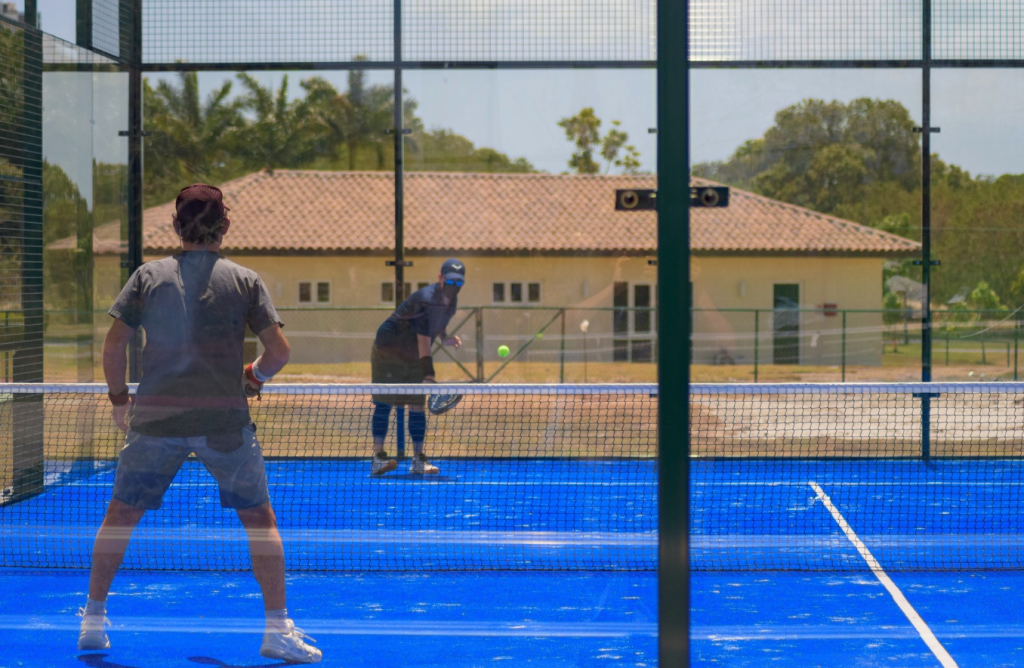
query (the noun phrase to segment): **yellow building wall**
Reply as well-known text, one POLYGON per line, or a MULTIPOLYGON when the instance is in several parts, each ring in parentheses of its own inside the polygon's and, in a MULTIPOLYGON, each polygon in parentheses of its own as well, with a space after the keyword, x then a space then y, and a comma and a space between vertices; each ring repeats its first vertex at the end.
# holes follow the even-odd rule
MULTIPOLYGON (((774 285, 795 284, 799 286, 800 308, 799 363, 806 365, 838 366, 844 361, 843 310, 876 310, 882 307, 882 258, 791 257, 694 257, 691 274, 694 285, 694 363, 726 363, 751 364, 754 358, 755 328, 759 363, 768 364, 774 362, 773 327, 774 285), (825 312, 824 304, 835 304, 836 311, 825 312), (753 309, 759 310, 756 324, 753 309)), ((882 314, 848 312, 846 316, 845 359, 850 365, 880 365, 882 356, 882 314)))
MULTIPOLYGON (((628 282, 632 307, 635 285, 650 285, 653 300, 656 287, 656 268, 644 257, 464 257, 468 280, 459 297, 460 310, 449 330, 464 322, 458 332, 466 344, 456 355, 468 367, 476 360, 476 317, 470 308, 482 305, 483 353, 487 362, 498 361, 497 346, 508 345, 513 351, 530 340, 530 345, 519 359, 530 361, 581 360, 604 361, 644 354, 643 343, 654 339, 656 324, 654 316, 639 320, 634 312, 618 320, 628 331, 615 331, 613 305, 614 283, 628 282), (496 282, 510 283, 541 283, 541 302, 528 304, 525 293, 522 308, 493 308, 492 284, 496 282), (563 354, 561 307, 569 307, 564 316, 565 350, 563 354), (584 320, 589 324, 586 334, 580 328, 584 320)), ((821 306, 832 302, 840 309, 880 309, 882 296, 882 258, 750 257, 696 257, 692 260, 695 306, 693 355, 695 363, 753 363, 756 326, 759 363, 773 362, 773 286, 782 282, 800 285, 800 308, 814 311, 800 314, 800 364, 839 365, 843 354, 841 314, 826 317, 821 306), (761 311, 755 324, 754 309, 761 311)), ((376 330, 395 305, 381 301, 381 283, 393 281, 394 269, 385 265, 386 257, 310 256, 253 256, 231 255, 231 259, 259 273, 286 323, 295 363, 367 361, 376 330), (313 303, 299 303, 299 282, 312 283, 313 303), (316 303, 316 283, 330 283, 330 302, 316 303)), ((882 315, 847 313, 846 364, 881 364, 882 315)), ((406 280, 414 291, 420 282, 435 282, 443 257, 409 256, 414 266, 406 269, 406 280)), ((686 345, 686 334, 679 333, 679 345, 686 345)))

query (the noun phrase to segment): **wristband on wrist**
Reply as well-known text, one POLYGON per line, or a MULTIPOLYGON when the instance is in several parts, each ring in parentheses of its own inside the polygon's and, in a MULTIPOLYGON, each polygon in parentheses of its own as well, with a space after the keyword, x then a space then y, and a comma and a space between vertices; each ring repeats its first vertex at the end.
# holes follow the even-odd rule
POLYGON ((256 386, 258 390, 261 389, 265 381, 260 381, 255 372, 254 367, 254 362, 245 367, 245 375, 249 382, 256 386))
POLYGON ((427 355, 429 356, 421 357, 419 361, 424 377, 432 377, 436 376, 433 364, 433 360, 432 356, 427 355))
POLYGON ((130 401, 129 389, 126 387, 119 393, 108 392, 108 398, 113 406, 119 407, 129 403, 130 401))
POLYGON ((273 377, 265 374, 259 369, 259 363, 262 358, 258 358, 257 360, 253 362, 251 366, 253 373, 254 377, 261 383, 266 383, 273 377))

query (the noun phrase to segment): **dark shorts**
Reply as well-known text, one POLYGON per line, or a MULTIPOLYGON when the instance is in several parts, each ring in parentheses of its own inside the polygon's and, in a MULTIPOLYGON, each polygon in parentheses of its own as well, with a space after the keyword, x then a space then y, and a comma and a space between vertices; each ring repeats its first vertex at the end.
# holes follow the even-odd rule
POLYGON ((190 454, 194 453, 219 484, 221 506, 226 508, 245 509, 269 503, 269 498, 265 466, 254 426, 250 425, 235 433, 213 436, 179 437, 149 436, 129 431, 119 456, 112 497, 135 508, 153 510, 160 508, 163 496, 177 473, 190 454))
MULTIPOLYGON (((380 349, 375 344, 371 353, 371 370, 373 383, 392 384, 422 384, 425 376, 418 360, 411 360, 401 355, 380 349)), ((400 406, 424 406, 426 399, 425 395, 372 395, 373 402, 400 406)))

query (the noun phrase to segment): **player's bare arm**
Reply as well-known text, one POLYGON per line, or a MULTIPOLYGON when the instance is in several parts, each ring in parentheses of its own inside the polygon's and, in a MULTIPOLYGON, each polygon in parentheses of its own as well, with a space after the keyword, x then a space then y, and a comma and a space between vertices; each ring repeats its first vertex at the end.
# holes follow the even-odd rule
POLYGON ((126 348, 136 330, 120 320, 115 318, 105 338, 103 346, 103 366, 104 374, 112 404, 112 416, 118 427, 123 431, 128 431, 127 416, 130 406, 130 402, 127 395, 128 388, 126 383, 127 365, 127 359, 126 348))
POLYGON ((247 396, 253 396, 259 393, 263 384, 283 369, 286 365, 290 356, 290 345, 287 340, 280 325, 272 324, 264 329, 257 335, 264 348, 263 354, 243 371, 243 382, 247 396))

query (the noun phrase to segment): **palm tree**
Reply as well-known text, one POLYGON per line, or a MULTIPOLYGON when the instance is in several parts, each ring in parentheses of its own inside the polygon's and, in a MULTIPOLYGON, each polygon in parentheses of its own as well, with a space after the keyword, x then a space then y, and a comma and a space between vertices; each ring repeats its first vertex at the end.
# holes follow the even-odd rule
POLYGON ((255 115, 245 134, 245 142, 238 148, 249 166, 259 169, 300 168, 309 163, 313 156, 312 127, 309 108, 306 100, 288 101, 288 75, 284 76, 281 87, 276 91, 271 87, 264 87, 250 74, 242 73, 237 75, 247 92, 241 101, 244 109, 255 115))
POLYGON ((145 81, 144 97, 146 113, 146 129, 152 133, 146 144, 147 153, 153 154, 146 159, 147 177, 159 180, 160 176, 187 176, 200 181, 217 181, 230 157, 231 150, 244 123, 240 113, 240 101, 230 99, 232 84, 229 80, 210 93, 204 102, 200 98, 197 74, 193 72, 183 72, 179 74, 180 87, 161 80, 154 89, 145 81))

